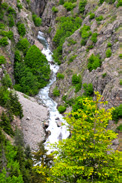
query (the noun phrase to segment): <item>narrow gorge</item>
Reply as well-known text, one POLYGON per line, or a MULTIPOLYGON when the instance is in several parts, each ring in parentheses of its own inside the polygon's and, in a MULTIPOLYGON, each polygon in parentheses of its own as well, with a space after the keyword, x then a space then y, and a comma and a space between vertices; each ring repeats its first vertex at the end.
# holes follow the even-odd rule
POLYGON ((121 48, 121 14, 122 4, 121 0, 19 0, 0 0, 0 183, 7 183, 93 183, 120 183, 120 156, 122 149, 122 109, 121 88, 122 83, 121 68, 121 61, 122 57, 121 48))

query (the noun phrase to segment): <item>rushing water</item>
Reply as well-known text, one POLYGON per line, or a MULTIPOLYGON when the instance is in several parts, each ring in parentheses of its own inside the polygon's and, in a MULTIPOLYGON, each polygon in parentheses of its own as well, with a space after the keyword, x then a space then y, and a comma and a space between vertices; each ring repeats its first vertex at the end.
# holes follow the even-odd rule
POLYGON ((47 107, 49 111, 49 126, 47 130, 48 130, 52 133, 51 134, 48 138, 46 142, 54 143, 55 142, 59 141, 59 140, 67 138, 69 136, 69 132, 67 130, 66 125, 65 125, 58 127, 57 125, 57 121, 61 123, 63 123, 62 122, 66 124, 65 120, 64 120, 62 115, 58 112, 57 108, 57 104, 54 100, 49 97, 49 91, 50 87, 56 80, 56 74, 59 68, 59 66, 53 63, 52 64, 53 59, 52 57, 52 53, 49 48, 49 46, 45 38, 43 33, 39 31, 37 38, 38 38, 41 43, 42 43, 44 47, 42 51, 42 52, 46 57, 50 65, 50 68, 52 72, 52 75, 49 84, 47 86, 40 90, 38 95, 43 102, 47 107))

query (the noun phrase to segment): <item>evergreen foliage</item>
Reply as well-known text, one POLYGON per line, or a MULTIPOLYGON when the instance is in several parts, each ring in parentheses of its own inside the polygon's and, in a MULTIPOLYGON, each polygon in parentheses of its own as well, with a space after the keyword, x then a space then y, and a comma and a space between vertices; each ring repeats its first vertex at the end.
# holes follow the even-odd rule
POLYGON ((6 60, 4 56, 2 55, 0 55, 0 65, 3 64, 7 63, 6 62, 6 60))
POLYGON ((60 79, 64 79, 64 75, 61 73, 57 73, 57 78, 60 79))
POLYGON ((81 41, 81 45, 86 45, 86 43, 88 39, 91 35, 92 34, 90 30, 90 26, 88 26, 84 24, 80 31, 82 39, 81 41))
POLYGON ((63 6, 68 10, 66 11, 71 11, 75 6, 76 8, 76 4, 74 4, 71 2, 65 2, 63 6))
POLYGON ((25 56, 30 46, 30 44, 28 40, 26 39, 28 38, 24 38, 20 40, 17 44, 17 48, 21 51, 22 51, 25 56))
POLYGON ((61 105, 58 107, 58 111, 61 113, 64 113, 66 111, 66 107, 61 105))
POLYGON ((79 7, 79 9, 80 13, 84 13, 86 4, 87 4, 87 0, 80 0, 79 7))
POLYGON ((17 26, 19 35, 23 36, 22 37, 26 34, 26 30, 24 24, 19 22, 18 21, 17 26))
POLYGON ((60 96, 60 92, 58 88, 56 86, 53 90, 53 96, 56 96, 54 97, 60 96))
POLYGON ((72 83, 75 87, 75 92, 77 93, 81 88, 82 84, 81 75, 79 74, 80 75, 74 74, 72 77, 72 83))
POLYGON ((96 57, 93 53, 89 58, 88 61, 88 65, 87 66, 90 72, 94 69, 96 69, 96 68, 101 66, 101 61, 99 55, 96 55, 96 57))
POLYGON ((112 113, 112 120, 114 120, 116 124, 118 121, 118 120, 122 118, 122 104, 119 105, 119 106, 115 108, 115 109, 112 113))
POLYGON ((110 48, 109 47, 106 51, 106 57, 109 58, 112 54, 112 52, 110 48))
POLYGON ((4 37, 0 39, 0 46, 4 47, 8 45, 9 44, 8 41, 7 37, 4 37))
POLYGON ((32 17, 33 21, 35 25, 35 26, 39 27, 41 25, 42 21, 40 17, 39 17, 35 14, 33 14, 32 17))
POLYGON ((58 12, 58 9, 54 6, 53 5, 52 10, 55 14, 56 13, 58 12))
POLYGON ((92 96, 94 92, 93 88, 93 84, 92 83, 86 84, 88 83, 84 83, 83 86, 84 90, 84 94, 86 97, 91 96, 92 96))

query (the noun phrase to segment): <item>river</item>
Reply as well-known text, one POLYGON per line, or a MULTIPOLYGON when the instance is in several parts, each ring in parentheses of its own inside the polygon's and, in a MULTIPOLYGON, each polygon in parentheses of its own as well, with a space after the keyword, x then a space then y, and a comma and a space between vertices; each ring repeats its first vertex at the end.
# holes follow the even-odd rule
POLYGON ((59 69, 59 66, 53 63, 52 53, 49 48, 49 46, 46 39, 45 38, 43 33, 39 31, 38 34, 37 39, 42 43, 44 47, 42 51, 42 52, 46 57, 50 65, 50 70, 51 68, 52 74, 49 83, 47 86, 40 90, 38 95, 40 99, 41 99, 48 109, 49 111, 49 127, 46 129, 48 130, 52 133, 51 134, 46 141, 46 144, 50 143, 54 143, 57 142, 62 139, 66 139, 69 135, 69 131, 67 131, 66 124, 66 121, 64 120, 62 115, 58 112, 57 108, 57 104, 53 99, 49 97, 49 91, 51 86, 56 80, 56 75, 59 69), (66 125, 61 126, 59 124, 59 128, 57 124, 59 121, 59 123, 63 123, 66 125))

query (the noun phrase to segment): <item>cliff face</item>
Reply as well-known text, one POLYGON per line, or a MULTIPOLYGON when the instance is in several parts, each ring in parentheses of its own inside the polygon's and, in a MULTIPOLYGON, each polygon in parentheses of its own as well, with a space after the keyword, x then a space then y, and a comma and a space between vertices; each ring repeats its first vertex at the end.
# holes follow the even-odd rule
POLYGON ((48 0, 31 0, 31 8, 32 12, 33 12, 40 16, 42 15, 45 8, 46 4, 48 0))
MULTIPOLYGON (((120 42, 120 7, 118 8, 116 7, 117 1, 112 4, 104 3, 100 6, 99 1, 88 0, 85 8, 83 21, 81 27, 73 33, 70 37, 66 38, 62 48, 62 58, 59 73, 62 73, 64 75, 64 79, 58 79, 52 86, 50 92, 50 96, 54 98, 59 104, 63 104, 62 97, 65 95, 69 99, 75 98, 76 96, 80 96, 84 93, 84 89, 83 84, 85 83, 87 84, 92 83, 94 91, 98 91, 103 95, 103 99, 109 101, 109 107, 115 106, 119 106, 121 100, 120 95, 121 88, 120 87, 120 42), (81 39, 82 41, 80 30, 85 25, 89 26, 92 33, 97 33, 97 40, 94 44, 91 40, 91 35, 87 41, 85 46, 81 46, 81 39), (88 70, 88 59, 92 54, 100 56, 101 62, 101 66, 91 71, 88 70), (82 79, 82 87, 80 91, 76 93, 75 88, 72 83, 72 78, 73 74, 80 74, 82 79), (56 97, 53 96, 53 91, 56 86, 60 92, 60 96, 56 97), (106 52, 110 48, 111 52, 111 56, 107 58, 106 52), (90 12, 94 13, 94 17, 92 20, 90 17, 90 12), (103 17, 101 21, 97 21, 97 17, 101 16, 103 17), (75 44, 69 44, 69 40, 75 41, 75 44), (69 60, 75 55, 76 57, 70 63, 69 60)), ((51 27, 50 37, 53 38, 58 27, 57 21, 59 17, 63 16, 67 17, 76 17, 79 11, 78 5, 79 7, 79 1, 76 2, 76 7, 71 11, 67 11, 64 6, 57 3, 53 1, 48 1, 44 11, 43 16, 42 14, 43 25, 48 22, 48 26, 51 27), (57 9, 56 13, 52 12, 52 8, 54 5, 57 9)), ((45 31, 47 28, 45 25, 45 31)), ((55 47, 54 43, 53 45, 54 49, 55 47)))

